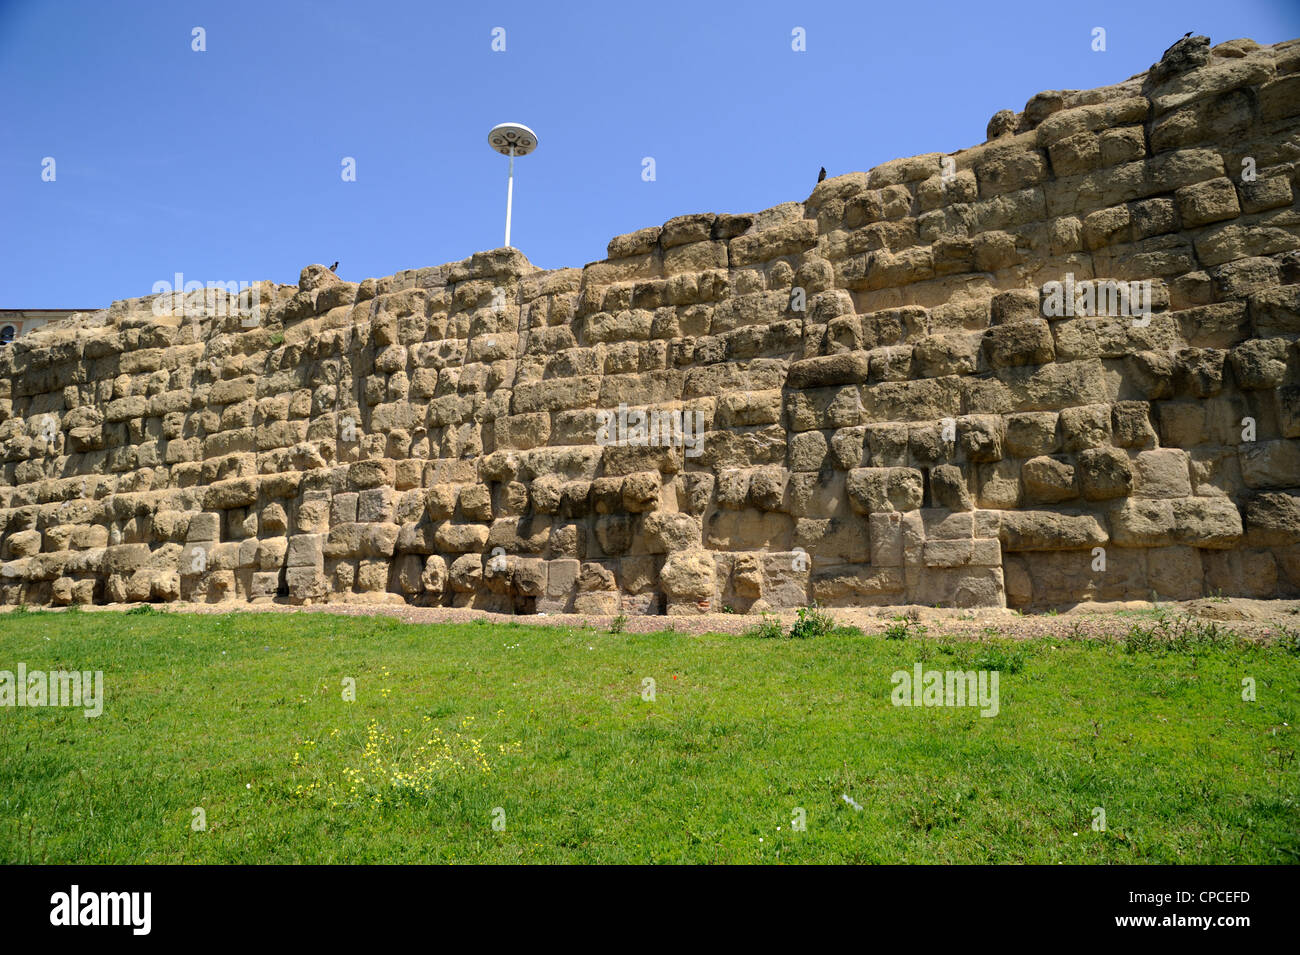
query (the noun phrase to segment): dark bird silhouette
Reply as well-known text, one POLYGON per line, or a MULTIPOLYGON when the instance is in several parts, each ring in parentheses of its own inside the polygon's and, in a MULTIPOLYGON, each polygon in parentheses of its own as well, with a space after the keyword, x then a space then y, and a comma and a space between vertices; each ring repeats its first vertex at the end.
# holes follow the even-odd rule
POLYGON ((336 261, 330 268, 331 273, 336 271, 340 262, 336 261))
POLYGON ((825 180, 827 173, 824 167, 821 167, 818 178, 819 183, 825 180))
POLYGON ((1191 36, 1193 32, 1189 31, 1183 35, 1183 39, 1191 36))

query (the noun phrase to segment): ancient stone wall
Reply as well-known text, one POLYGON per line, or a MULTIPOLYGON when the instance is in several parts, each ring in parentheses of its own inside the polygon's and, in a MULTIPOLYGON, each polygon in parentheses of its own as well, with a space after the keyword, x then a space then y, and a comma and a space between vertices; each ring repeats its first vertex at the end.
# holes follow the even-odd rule
POLYGON ((912 157, 819 183, 809 198, 750 215, 687 215, 610 241, 607 259, 579 269, 540 271, 511 249, 352 285, 317 265, 304 270, 298 287, 258 285, 256 310, 198 293, 123 301, 0 349, 0 599, 7 603, 403 600, 524 612, 641 613, 900 604, 1042 607, 1092 600, 1300 594, 1300 254, 1300 40, 1269 47, 1193 39, 1177 44, 1151 72, 1104 90, 1043 93, 990 121, 988 142, 963 152, 912 157))

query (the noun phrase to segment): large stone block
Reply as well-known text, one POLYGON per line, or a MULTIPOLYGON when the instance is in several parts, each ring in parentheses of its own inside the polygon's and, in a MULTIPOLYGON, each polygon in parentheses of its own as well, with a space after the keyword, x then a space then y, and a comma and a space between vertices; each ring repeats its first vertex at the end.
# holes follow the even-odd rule
POLYGON ((924 484, 921 472, 916 469, 901 467, 857 468, 849 472, 847 489, 855 512, 862 514, 870 514, 883 511, 905 511, 919 508, 924 498, 924 484))
POLYGON ((1003 514, 1000 529, 1000 540, 1007 551, 1063 550, 1093 547, 1107 542, 1109 535, 1094 515, 1041 510, 1009 511, 1003 514))

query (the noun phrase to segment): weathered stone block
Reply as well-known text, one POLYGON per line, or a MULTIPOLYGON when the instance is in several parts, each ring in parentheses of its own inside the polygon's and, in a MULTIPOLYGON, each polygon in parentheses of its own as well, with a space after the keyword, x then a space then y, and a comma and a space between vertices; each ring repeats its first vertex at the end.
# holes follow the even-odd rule
POLYGON ((1000 539, 1006 550, 1014 551, 1060 550, 1086 548, 1106 543, 1109 535, 1093 515, 1039 510, 1009 511, 1003 514, 1000 530, 1000 539))
POLYGON ((1230 179, 1221 177, 1181 188, 1174 193, 1183 226, 1190 228, 1237 217, 1241 212, 1236 191, 1230 179))
POLYGON ((905 511, 920 508, 924 497, 924 485, 921 472, 916 469, 900 467, 882 468, 857 468, 849 472, 847 487, 854 511, 861 514, 869 514, 881 511, 905 511))

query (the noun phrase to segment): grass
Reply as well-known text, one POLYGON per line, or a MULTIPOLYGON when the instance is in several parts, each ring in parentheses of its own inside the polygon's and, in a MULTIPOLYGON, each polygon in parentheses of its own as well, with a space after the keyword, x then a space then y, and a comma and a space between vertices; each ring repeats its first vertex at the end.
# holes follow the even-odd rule
POLYGON ((86 720, 80 710, 0 707, 0 863, 591 862, 1295 863, 1300 860, 1300 790, 1295 729, 1300 713, 1300 656, 1293 647, 1249 645, 1230 636, 1135 635, 1119 620, 1113 641, 924 638, 910 632, 896 640, 836 627, 811 639, 754 640, 742 636, 618 633, 524 625, 406 625, 390 619, 309 614, 28 613, 0 615, 0 669, 103 669, 107 695, 103 716, 86 720), (928 669, 999 669, 1000 713, 983 719, 975 708, 893 707, 891 673, 920 662, 928 669), (1245 677, 1255 680, 1257 702, 1241 700, 1245 677), (1105 809, 1106 831, 1091 830, 1094 807, 1105 809), (807 831, 790 830, 797 807, 806 813, 807 831), (356 702, 343 700, 350 679, 356 702))

